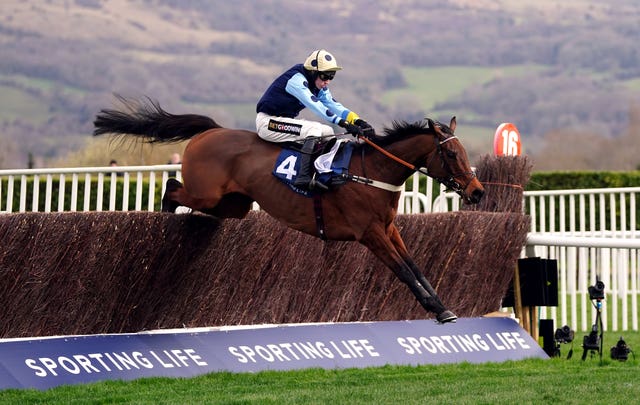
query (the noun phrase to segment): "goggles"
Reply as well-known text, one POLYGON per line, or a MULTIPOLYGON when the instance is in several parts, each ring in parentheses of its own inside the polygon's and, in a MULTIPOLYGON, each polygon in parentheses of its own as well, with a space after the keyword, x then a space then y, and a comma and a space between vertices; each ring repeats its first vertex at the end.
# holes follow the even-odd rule
POLYGON ((318 72, 318 77, 322 80, 324 81, 333 80, 335 76, 336 72, 334 71, 327 71, 325 72, 318 72))

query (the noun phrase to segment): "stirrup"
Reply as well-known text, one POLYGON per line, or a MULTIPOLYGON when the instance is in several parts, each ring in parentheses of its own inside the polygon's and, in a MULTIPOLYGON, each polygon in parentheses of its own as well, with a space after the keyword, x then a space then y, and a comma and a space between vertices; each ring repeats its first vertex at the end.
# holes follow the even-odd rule
POLYGON ((316 181, 316 173, 314 173, 308 186, 309 190, 312 190, 316 188, 320 189, 323 191, 328 191, 329 189, 326 185, 318 181, 316 181))

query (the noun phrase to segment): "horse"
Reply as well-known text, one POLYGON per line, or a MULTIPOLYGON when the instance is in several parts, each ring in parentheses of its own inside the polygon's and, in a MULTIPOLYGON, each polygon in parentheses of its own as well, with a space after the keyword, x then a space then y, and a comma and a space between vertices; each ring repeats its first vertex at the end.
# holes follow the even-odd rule
POLYGON ((260 139, 255 131, 222 127, 209 117, 195 114, 172 114, 162 109, 159 103, 151 99, 133 100, 122 99, 124 109, 101 109, 94 120, 94 135, 134 136, 145 142, 156 143, 189 141, 184 149, 182 164, 182 184, 171 177, 167 182, 163 199, 163 211, 173 212, 180 205, 223 219, 245 217, 256 201, 262 209, 288 227, 323 239, 358 242, 367 248, 407 286, 424 309, 435 314, 438 323, 454 322, 458 317, 445 306, 419 267, 414 263, 394 222, 403 184, 416 170, 426 174, 457 192, 467 204, 479 203, 485 190, 470 167, 466 151, 454 132, 456 128, 456 117, 452 118, 448 126, 428 118, 419 122, 394 121, 383 133, 356 145, 348 169, 349 182, 317 194, 312 198, 294 192, 271 173, 282 146, 260 139))

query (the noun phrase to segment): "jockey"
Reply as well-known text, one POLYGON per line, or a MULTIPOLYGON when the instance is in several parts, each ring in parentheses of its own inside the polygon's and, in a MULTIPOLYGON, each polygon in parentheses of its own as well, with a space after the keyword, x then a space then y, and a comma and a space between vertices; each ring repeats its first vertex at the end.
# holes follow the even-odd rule
POLYGON ((256 127, 259 137, 270 142, 278 142, 304 141, 301 170, 295 185, 306 186, 313 182, 310 172, 309 162, 316 142, 323 137, 335 136, 332 126, 319 122, 295 118, 306 107, 329 123, 345 128, 346 132, 355 136, 374 135, 374 130, 368 123, 333 98, 328 87, 329 82, 334 79, 336 72, 341 69, 332 54, 323 49, 312 51, 303 64, 296 64, 276 78, 258 102, 257 107, 256 127))

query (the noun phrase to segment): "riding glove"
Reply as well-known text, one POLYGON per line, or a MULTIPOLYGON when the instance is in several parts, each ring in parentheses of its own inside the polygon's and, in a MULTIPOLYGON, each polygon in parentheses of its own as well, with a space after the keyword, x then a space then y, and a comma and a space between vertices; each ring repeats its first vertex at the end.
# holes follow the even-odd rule
POLYGON ((358 119, 353 123, 362 129, 362 132, 364 136, 369 137, 374 137, 375 135, 375 131, 374 129, 369 123, 362 119, 358 119))
POLYGON ((337 124, 341 127, 345 128, 347 133, 351 134, 355 136, 363 136, 363 132, 362 128, 356 125, 351 124, 344 120, 342 120, 337 124))

